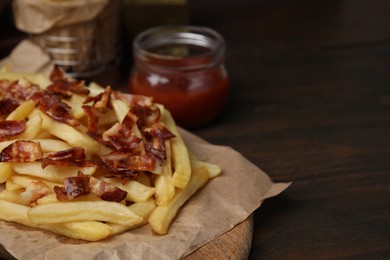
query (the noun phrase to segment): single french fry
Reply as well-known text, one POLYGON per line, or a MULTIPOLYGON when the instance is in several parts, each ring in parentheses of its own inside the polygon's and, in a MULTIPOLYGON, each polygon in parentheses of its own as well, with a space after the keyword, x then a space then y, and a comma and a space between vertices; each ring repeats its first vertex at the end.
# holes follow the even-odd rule
POLYGON ((119 188, 127 192, 127 195, 126 200, 134 202, 142 202, 146 201, 154 195, 156 190, 154 187, 147 186, 137 181, 133 180, 129 180, 124 184, 123 185, 120 179, 110 178, 103 178, 102 180, 109 183, 113 184, 119 188))
POLYGON ((26 188, 33 182, 43 182, 51 191, 56 186, 61 186, 62 184, 58 182, 49 181, 44 179, 33 177, 25 175, 19 175, 15 174, 11 176, 11 179, 14 183, 23 187, 26 188))
POLYGON ((129 105, 124 102, 125 101, 114 99, 116 100, 111 100, 111 103, 114 109, 118 122, 122 122, 124 118, 128 112, 130 108, 129 105))
POLYGON ((104 125, 111 125, 111 126, 118 122, 117 118, 114 111, 112 110, 108 110, 100 117, 99 118, 99 122, 98 120, 99 125, 103 126, 104 125))
POLYGON ((101 240, 111 235, 112 231, 111 227, 107 224, 97 221, 79 221, 75 222, 60 223, 50 224, 39 224, 35 226, 52 232, 76 239, 80 239, 93 242, 94 241, 101 240))
POLYGON ((20 195, 22 191, 23 193, 23 189, 13 190, 8 190, 6 189, 0 192, 0 200, 3 200, 19 204, 22 204, 21 196, 20 195))
MULTIPOLYGON (((172 199, 175 194, 175 187, 172 182, 172 176, 171 159, 166 159, 168 160, 164 160, 162 168, 162 174, 157 176, 155 180, 156 193, 155 196, 156 201, 157 205, 167 205, 170 200, 172 199)), ((166 154, 167 158, 171 158, 171 149, 169 141, 165 141, 166 150, 166 154)))
POLYGON ((19 105, 16 109, 7 116, 6 120, 22 120, 26 118, 32 112, 35 107, 35 103, 32 99, 28 100, 19 105))
POLYGON ((104 92, 105 88, 95 82, 91 82, 88 86, 88 88, 90 91, 90 96, 95 96, 103 92, 104 92))
POLYGON ((24 187, 15 183, 10 179, 8 180, 7 180, 5 188, 6 190, 13 191, 23 189, 24 187))
POLYGON ((191 168, 188 149, 185 144, 176 127, 176 125, 172 116, 168 110, 164 110, 163 120, 166 126, 172 133, 176 135, 176 137, 170 140, 171 144, 172 156, 172 166, 174 170, 173 176, 172 178, 172 182, 174 186, 182 189, 185 188, 189 181, 191 176, 191 168))
MULTIPOLYGON (((70 201, 59 201, 57 200, 57 196, 55 193, 51 193, 37 200, 37 204, 41 204, 41 205, 45 204, 56 203, 65 203, 70 201)), ((77 201, 101 201, 101 198, 100 198, 94 194, 90 194, 81 195, 71 200, 72 202, 77 201)))
POLYGON ((10 177, 13 172, 12 168, 11 163, 5 162, 1 162, 0 165, 0 184, 6 182, 10 177))
POLYGON ((207 170, 209 174, 209 179, 213 178, 221 174, 222 172, 222 170, 220 166, 215 164, 205 162, 195 159, 191 158, 191 164, 193 168, 206 167, 207 170))
POLYGON ((128 208, 132 211, 139 216, 143 218, 142 222, 131 227, 118 224, 107 223, 111 226, 112 230, 112 235, 115 235, 120 234, 130 229, 139 227, 147 224, 148 223, 148 219, 153 210, 155 209, 156 205, 155 201, 153 199, 149 199, 148 201, 135 203, 129 206, 128 208))
POLYGON ((127 207, 121 204, 115 202, 101 201, 75 201, 77 202, 57 203, 38 205, 28 210, 28 215, 30 220, 36 224, 47 224, 80 221, 104 221, 129 226, 141 223, 144 219, 134 213, 127 207))
MULTIPOLYGON (((65 101, 67 100, 63 101, 68 104, 71 108, 69 112, 72 117, 76 119, 78 119, 82 118, 85 114, 85 112, 82 108, 82 103, 76 103, 69 101, 65 101)), ((74 97, 73 95, 72 98, 74 97)))
POLYGON ((26 123, 26 127, 24 132, 14 138, 20 139, 29 140, 35 139, 38 135, 40 132, 42 124, 42 119, 39 114, 36 114, 30 118, 26 123))
POLYGON ((56 197, 56 194, 55 193, 52 193, 48 194, 40 198, 35 202, 39 205, 54 203, 59 203, 59 202, 56 197))
MULTIPOLYGON (((39 142, 42 150, 44 152, 52 152, 57 151, 66 150, 72 147, 72 146, 65 142, 60 140, 50 139, 36 139, 31 141, 38 142, 39 142)), ((17 139, 13 140, 8 140, 0 142, 0 151, 3 150, 3 149, 16 141, 20 140, 24 140, 22 139, 17 139)))
POLYGON ((163 206, 157 206, 149 218, 149 223, 155 233, 162 235, 166 234, 171 223, 173 219, 176 215, 178 211, 191 196, 199 189, 207 183, 208 177, 208 173, 206 167, 201 167, 193 170, 190 181, 185 189, 177 191, 175 195, 171 201, 169 201, 167 205, 163 206))
POLYGON ((22 224, 29 226, 33 226, 31 222, 28 217, 27 213, 29 209, 29 207, 19 204, 3 200, 0 200, 0 219, 2 220, 19 223, 22 224))
POLYGON ((32 162, 30 163, 13 163, 12 166, 14 171, 20 174, 38 177, 49 181, 58 182, 62 183, 64 178, 77 175, 78 171, 80 171, 87 175, 92 175, 96 171, 96 167, 86 167, 82 168, 74 166, 61 166, 49 165, 43 169, 40 162, 32 162))

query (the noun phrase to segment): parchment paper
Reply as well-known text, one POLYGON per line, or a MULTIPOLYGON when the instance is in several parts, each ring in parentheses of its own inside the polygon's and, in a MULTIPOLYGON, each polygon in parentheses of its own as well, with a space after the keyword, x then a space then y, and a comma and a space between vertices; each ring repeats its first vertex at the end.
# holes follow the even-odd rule
MULTIPOLYGON (((262 203, 265 199, 277 195, 288 187, 291 183, 273 183, 267 174, 230 147, 213 145, 184 130, 180 130, 182 135, 188 147, 202 160, 220 165, 223 170, 222 175, 212 180, 201 190, 182 208, 172 224, 167 235, 161 236, 154 234, 148 225, 99 242, 86 242, 72 239, 52 233, 0 220, 0 242, 8 252, 18 259, 178 259, 189 254, 198 248, 231 229, 252 214, 262 203)), ((18 46, 9 59, 18 59, 18 53, 23 46, 18 46)), ((31 53, 29 58, 42 59, 41 55, 34 57, 36 53, 31 53)), ((34 72, 26 68, 19 67, 19 71, 34 72)), ((14 67, 19 62, 13 60, 14 67)))
POLYGON ((72 25, 83 22, 89 21, 95 19, 102 10, 107 4, 109 0, 74 0, 62 1, 32 0, 13 0, 13 7, 15 18, 15 23, 18 29, 26 32, 35 34, 42 33, 49 30, 54 27, 59 27, 72 25))

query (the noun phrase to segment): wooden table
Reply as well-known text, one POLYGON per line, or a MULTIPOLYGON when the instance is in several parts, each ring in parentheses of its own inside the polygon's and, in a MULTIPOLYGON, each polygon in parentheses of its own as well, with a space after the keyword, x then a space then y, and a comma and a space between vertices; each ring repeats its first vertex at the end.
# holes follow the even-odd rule
POLYGON ((198 0, 190 3, 191 24, 211 27, 222 33, 227 41, 227 67, 231 78, 229 106, 221 117, 211 124, 191 131, 212 143, 231 146, 265 171, 275 182, 294 181, 293 185, 279 196, 268 200, 254 214, 254 231, 249 259, 390 259, 390 58, 390 0, 349 0, 341 1, 300 0, 246 1, 198 0))

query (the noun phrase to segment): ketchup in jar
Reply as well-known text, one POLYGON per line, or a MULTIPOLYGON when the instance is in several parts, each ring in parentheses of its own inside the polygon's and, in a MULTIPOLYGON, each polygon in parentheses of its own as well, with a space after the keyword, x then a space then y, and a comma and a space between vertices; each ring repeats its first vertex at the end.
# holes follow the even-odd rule
POLYGON ((191 26, 158 26, 143 32, 134 39, 134 66, 130 78, 130 93, 152 96, 156 102, 164 105, 172 114, 177 124, 184 127, 195 127, 209 122, 218 116, 226 106, 228 91, 228 77, 224 66, 225 52, 225 43, 220 34, 208 28, 191 26))

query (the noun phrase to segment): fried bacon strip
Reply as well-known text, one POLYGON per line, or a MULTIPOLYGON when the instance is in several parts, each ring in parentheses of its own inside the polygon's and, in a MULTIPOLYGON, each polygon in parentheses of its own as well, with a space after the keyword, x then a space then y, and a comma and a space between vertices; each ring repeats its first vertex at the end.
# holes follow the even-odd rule
POLYGON ((87 134, 91 137, 103 144, 111 147, 110 143, 103 139, 102 134, 99 129, 98 124, 99 119, 107 110, 112 108, 110 103, 111 95, 112 91, 109 85, 104 92, 94 97, 88 97, 84 100, 84 104, 88 103, 93 102, 92 106, 87 105, 83 105, 82 108, 86 114, 87 118, 87 127, 88 129, 87 134))
POLYGON ((147 141, 145 144, 145 149, 152 154, 158 159, 162 161, 166 159, 165 146, 165 140, 167 140, 175 137, 175 135, 168 130, 165 126, 159 123, 155 123, 149 128, 145 128, 142 130, 145 137, 147 141))
POLYGON ((8 80, 0 80, 0 118, 4 118, 20 105, 24 101, 31 98, 35 93, 39 92, 38 86, 34 85, 28 81, 24 79, 20 79, 20 80, 12 82, 8 80))
POLYGON ((66 150, 54 152, 49 152, 45 154, 41 161, 42 168, 44 168, 48 166, 48 165, 67 166, 90 167, 95 166, 94 162, 88 161, 86 159, 84 149, 80 147, 73 147, 71 148, 66 150))
POLYGON ((62 70, 56 65, 53 69, 50 75, 50 80, 53 82, 47 88, 47 90, 58 95, 68 98, 72 96, 72 94, 76 94, 87 95, 91 92, 85 87, 84 81, 71 79, 66 77, 62 70))
POLYGON ((101 156, 102 161, 108 166, 110 170, 115 172, 128 171, 153 171, 155 165, 155 161, 152 155, 148 153, 141 155, 134 155, 130 153, 123 153, 115 151, 105 155, 101 156))
POLYGON ((1 80, 0 83, 0 100, 9 99, 11 99, 15 101, 19 104, 29 99, 36 93, 40 91, 38 86, 33 84, 25 79, 19 79, 19 80, 11 82, 7 80, 1 80))
POLYGON ((54 191, 56 194, 57 200, 61 201, 70 200, 77 197, 81 195, 90 193, 90 185, 89 187, 90 180, 89 176, 85 175, 81 172, 79 171, 77 176, 64 178, 64 187, 56 186, 54 187, 54 191))
POLYGON ((110 101, 111 99, 112 88, 109 86, 107 86, 103 92, 94 97, 89 96, 87 97, 86 98, 83 103, 86 104, 92 101, 93 101, 93 107, 97 109, 101 112, 104 113, 106 112, 108 108, 112 108, 111 105, 110 101))
POLYGON ((64 179, 64 187, 55 186, 54 190, 59 201, 71 200, 81 195, 91 193, 96 195, 102 199, 108 201, 112 201, 119 202, 126 198, 127 192, 120 189, 114 185, 97 179, 93 177, 88 176, 79 171, 77 176, 72 177, 68 177, 64 179))
POLYGON ((0 154, 0 162, 33 162, 41 159, 43 155, 40 144, 38 142, 28 141, 15 141, 3 149, 0 154))
POLYGON ((32 98, 38 102, 38 109, 40 110, 50 117, 57 121, 65 123, 72 126, 78 126, 80 123, 69 114, 71 108, 69 105, 62 101, 60 97, 51 94, 47 91, 43 91, 35 94, 32 98))
POLYGON ((18 102, 14 100, 9 98, 4 98, 6 99, 0 100, 0 120, 3 119, 4 119, 13 111, 19 106, 19 104, 18 102))
POLYGON ((128 114, 129 117, 133 118, 133 120, 137 122, 137 124, 140 128, 153 125, 153 124, 158 122, 161 116, 161 113, 159 108, 157 107, 145 106, 138 105, 136 104, 130 108, 130 110, 128 114))
POLYGON ((126 198, 127 194, 127 192, 123 190, 112 184, 105 182, 93 177, 90 177, 90 185, 91 193, 95 194, 96 195, 102 199, 106 201, 112 201, 119 202, 126 198))
POLYGON ((17 135, 20 134, 25 131, 26 126, 25 124, 25 120, 16 121, 14 120, 8 120, 4 121, 0 121, 0 140, 3 140, 17 135))

